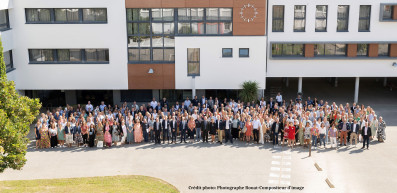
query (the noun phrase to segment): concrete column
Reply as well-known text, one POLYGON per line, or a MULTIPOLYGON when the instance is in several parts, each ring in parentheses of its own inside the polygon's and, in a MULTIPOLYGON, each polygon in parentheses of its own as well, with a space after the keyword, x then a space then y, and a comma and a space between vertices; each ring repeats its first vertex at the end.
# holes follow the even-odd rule
POLYGON ((118 104, 117 105, 121 106, 121 94, 120 90, 113 90, 113 103, 114 105, 118 104))
POLYGON ((289 79, 287 78, 285 79, 286 87, 289 87, 289 79))
POLYGON ((77 104, 77 101, 76 90, 65 90, 64 93, 65 91, 65 96, 66 104, 73 105, 77 104))
POLYGON ((339 78, 335 77, 334 87, 338 87, 338 79, 339 78))
POLYGON ((387 77, 384 77, 383 83, 383 87, 386 87, 387 85, 387 77))
POLYGON ((302 93, 302 84, 303 78, 301 77, 299 77, 298 86, 298 92, 301 93, 302 93))
POLYGON ((196 89, 195 80, 195 76, 193 76, 192 79, 192 98, 193 100, 195 95, 196 97, 196 89))
POLYGON ((358 103, 359 89, 359 84, 360 78, 358 77, 356 77, 355 83, 355 87, 354 102, 357 103, 358 103))

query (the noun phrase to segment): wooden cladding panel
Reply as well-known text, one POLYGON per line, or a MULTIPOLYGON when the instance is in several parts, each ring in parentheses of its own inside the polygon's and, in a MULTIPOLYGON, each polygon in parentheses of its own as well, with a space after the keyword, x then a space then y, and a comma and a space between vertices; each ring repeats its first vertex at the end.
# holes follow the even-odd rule
POLYGON ((306 44, 304 45, 305 47, 305 57, 309 57, 308 58, 314 57, 314 44, 306 44))
POLYGON ((356 57, 357 55, 357 44, 348 44, 347 49, 347 57, 356 57))
POLYGON ((128 64, 128 85, 129 89, 175 89, 175 64, 128 64), (149 74, 149 69, 153 69, 154 74, 149 74))
POLYGON ((397 44, 392 44, 388 45, 390 46, 389 52, 390 50, 389 55, 391 57, 397 57, 397 44))
POLYGON ((393 14, 392 18, 393 20, 397 20, 397 5, 394 5, 393 8, 393 14))
POLYGON ((369 44, 368 55, 370 57, 378 57, 378 54, 379 50, 378 52, 379 45, 377 44, 369 44))

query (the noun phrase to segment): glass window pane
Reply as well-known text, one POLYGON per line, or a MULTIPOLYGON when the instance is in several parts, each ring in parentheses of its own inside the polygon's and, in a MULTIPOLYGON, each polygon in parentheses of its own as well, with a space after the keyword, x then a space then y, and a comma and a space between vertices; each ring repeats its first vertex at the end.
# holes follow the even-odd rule
POLYGON ((232 48, 223 48, 222 51, 222 57, 232 57, 232 48))
POLYGON ((219 8, 220 20, 232 20, 232 9, 230 8, 219 8))
POLYGON ((139 43, 140 47, 151 47, 150 37, 146 36, 142 36, 141 38, 140 36, 140 45, 139 43))
POLYGON ((161 23, 152 23, 152 34, 163 34, 163 24, 161 23))
POLYGON ((39 17, 39 21, 46 22, 51 21, 51 18, 50 9, 37 9, 38 11, 39 17))
POLYGON ((204 8, 191 8, 191 19, 196 21, 197 20, 204 20, 204 8))
POLYGON ((128 34, 138 34, 138 24, 136 23, 128 23, 128 34))
POLYGON ((0 31, 4 30, 8 28, 8 22, 7 17, 8 13, 7 10, 0 10, 0 31))
POLYGON ((339 19, 338 20, 337 27, 337 31, 347 31, 348 29, 348 22, 347 20, 339 19))
MULTIPOLYGON (((94 8, 90 9, 83 9, 83 21, 99 21, 106 22, 107 20, 107 9, 101 8, 94 8)), ((128 12, 127 10, 127 14, 131 14, 132 14, 130 10, 130 13, 128 13, 128 12)), ((132 15, 128 16, 126 17, 132 17, 130 16, 132 15)))
POLYGON ((357 56, 367 56, 368 54, 368 44, 358 44, 357 47, 357 56))
POLYGON ((152 9, 152 21, 162 21, 162 16, 163 18, 162 13, 162 9, 155 8, 157 9, 152 9))
POLYGON ((284 18, 284 6, 282 5, 274 5, 273 8, 273 18, 284 18))
POLYGON ((139 49, 130 49, 128 50, 129 54, 129 59, 127 60, 132 61, 139 61, 139 49))
POLYGON ((282 54, 282 44, 272 44, 272 56, 281 56, 282 54))
POLYGON ((70 57, 69 50, 67 49, 61 49, 57 50, 58 57, 58 61, 70 61, 70 57))
POLYGON ((368 19, 360 19, 359 22, 359 31, 368 31, 370 27, 370 20, 368 19))
POLYGON ((315 44, 314 49, 314 55, 319 56, 323 56, 325 55, 325 51, 324 47, 325 49, 325 44, 315 44))
POLYGON ((188 66, 188 75, 199 75, 200 73, 200 64, 198 63, 190 63, 189 61, 188 66))
POLYGON ((282 55, 287 56, 293 55, 292 54, 292 46, 293 48, 292 44, 284 44, 283 46, 282 55))
POLYGON ((74 62, 81 61, 82 61, 81 50, 79 49, 70 49, 69 51, 70 57, 70 61, 76 61, 74 62))
POLYGON ((190 34, 191 32, 190 23, 178 23, 178 33, 181 34, 190 34))
POLYGON ((335 46, 336 50, 335 55, 342 56, 346 56, 346 44, 336 44, 335 46))
POLYGON ((97 61, 97 56, 96 49, 85 49, 86 62, 87 61, 97 61))
POLYGON ((149 19, 149 9, 139 9, 139 20, 142 21, 149 21, 150 17, 149 19))
POLYGON ((295 19, 294 22, 294 31, 305 31, 305 20, 303 19, 295 19))
POLYGON ((389 54, 389 45, 387 44, 379 44, 378 51, 378 55, 381 56, 388 56, 389 54))
POLYGON ((44 61, 54 61, 53 50, 49 49, 46 49, 42 50, 42 56, 44 57, 44 61))
POLYGON ((370 13, 371 7, 370 5, 360 5, 360 14, 359 12, 360 18, 368 18, 370 17, 370 13))
POLYGON ((209 20, 218 20, 219 18, 218 12, 218 8, 206 8, 206 19, 209 20))
POLYGON ((142 35, 149 35, 150 33, 150 23, 139 23, 139 33, 142 35))
POLYGON ((31 49, 30 51, 29 49, 30 61, 34 62, 37 62, 44 61, 41 54, 41 50, 37 49, 31 49))
POLYGON ((174 21, 174 9, 163 9, 163 21, 174 21))
POLYGON ((302 5, 295 5, 294 13, 294 17, 297 18, 305 18, 305 16, 306 6, 302 5))
POLYGON ((204 31, 204 23, 195 23, 195 22, 191 24, 192 26, 191 25, 192 30, 192 34, 205 34, 204 31))
POLYGON ((206 23, 206 34, 218 34, 218 23, 206 23))
POLYGON ((38 9, 26 9, 27 19, 28 22, 34 22, 39 21, 39 14, 37 10, 38 9))
POLYGON ((164 59, 164 54, 163 49, 153 49, 153 61, 163 61, 164 59))
POLYGON ((347 31, 348 29, 349 11, 349 6, 347 5, 340 5, 338 6, 337 17, 337 31, 347 31))
POLYGON ((80 16, 79 12, 79 9, 67 9, 67 21, 79 21, 79 14, 80 16))
POLYGON ((175 50, 173 49, 164 49, 164 60, 167 61, 175 61, 175 50))
POLYGON ((283 18, 282 20, 276 19, 278 20, 273 20, 272 25, 272 30, 275 32, 280 32, 284 31, 284 22, 283 18))
POLYGON ((318 31, 326 31, 327 24, 327 20, 325 19, 316 19, 315 24, 315 30, 318 31))
POLYGON ((164 26, 164 34, 174 34, 174 23, 165 23, 163 24, 164 26))
POLYGON ((325 44, 324 56, 325 55, 330 56, 335 55, 335 51, 336 47, 335 44, 325 44))
POLYGON ((97 8, 99 9, 94 9, 96 10, 95 15, 96 13, 95 17, 96 15, 96 21, 100 21, 105 22, 107 21, 107 9, 103 8, 97 8))
POLYGON ((150 61, 150 49, 140 49, 140 61, 150 61))
POLYGON ((222 22, 220 23, 219 24, 219 34, 232 34, 232 22, 222 22))
POLYGON ((94 21, 96 20, 95 17, 96 19, 95 15, 96 17, 95 9, 83 9, 83 20, 86 21, 94 21))
POLYGON ((163 47, 163 37, 157 36, 153 36, 152 39, 152 47, 163 47))
POLYGON ((98 61, 102 62, 106 62, 109 61, 109 54, 108 49, 98 49, 97 52, 97 57, 98 61))
POLYGON ((200 60, 200 49, 198 48, 189 48, 187 49, 188 53, 188 61, 191 62, 199 62, 200 60))
POLYGON ((138 36, 130 36, 128 39, 128 47, 139 47, 140 37, 138 36))
POLYGON ((240 48, 239 51, 239 57, 249 57, 249 49, 247 48, 240 48))
POLYGON ((4 52, 3 55, 3 59, 6 66, 10 64, 11 64, 11 60, 10 51, 6 51, 8 52, 4 52))
POLYGON ((295 56, 302 56, 303 54, 303 49, 304 51, 303 47, 304 48, 303 44, 294 44, 293 47, 292 55, 295 56))
POLYGON ((392 19, 392 14, 393 6, 391 5, 384 5, 383 8, 383 19, 392 19))
POLYGON ((178 20, 190 20, 190 9, 188 8, 179 8, 178 11, 178 20))
POLYGON ((55 9, 55 21, 57 21, 66 22, 67 20, 66 13, 66 9, 55 9))
POLYGON ((323 5, 317 5, 316 8, 316 18, 327 18, 327 6, 323 5))
POLYGON ((171 36, 168 36, 164 37, 164 47, 175 47, 175 37, 171 36))
POLYGON ((139 19, 139 15, 140 9, 127 9, 127 20, 130 21, 138 21, 139 19))

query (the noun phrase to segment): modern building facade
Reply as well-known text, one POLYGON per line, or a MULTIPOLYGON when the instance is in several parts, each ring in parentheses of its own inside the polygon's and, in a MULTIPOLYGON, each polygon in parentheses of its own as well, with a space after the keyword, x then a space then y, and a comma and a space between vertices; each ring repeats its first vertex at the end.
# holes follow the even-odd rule
POLYGON ((266 79, 277 78, 300 78, 298 91, 302 91, 302 79, 306 77, 355 77, 358 93, 359 77, 397 77, 397 34, 397 0, 332 1, 288 0, 114 0, 91 0, 81 1, 59 0, 6 0, 0 2, 0 33, 3 44, 8 78, 15 81, 17 89, 23 94, 34 97, 40 97, 46 106, 82 103, 90 100, 96 103, 103 100, 107 103, 118 104, 122 102, 145 102, 151 98, 167 97, 171 100, 181 100, 187 96, 199 95, 226 97, 236 97, 243 81, 257 81, 262 90, 266 89, 266 79))

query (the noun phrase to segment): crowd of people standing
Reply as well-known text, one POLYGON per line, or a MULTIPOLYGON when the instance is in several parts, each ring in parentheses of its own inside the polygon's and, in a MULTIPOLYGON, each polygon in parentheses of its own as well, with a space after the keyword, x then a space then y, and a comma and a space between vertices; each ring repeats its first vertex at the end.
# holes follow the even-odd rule
POLYGON ((246 103, 239 100, 225 99, 221 101, 216 98, 202 96, 201 100, 196 97, 191 100, 187 97, 183 102, 170 105, 165 97, 159 102, 154 98, 150 103, 138 105, 135 101, 129 106, 126 102, 120 106, 105 105, 104 102, 95 107, 89 102, 84 108, 80 105, 61 107, 42 113, 35 126, 36 140, 36 148, 76 147, 109 147, 126 144, 143 143, 165 144, 195 142, 216 143, 220 144, 237 141, 260 144, 271 143, 275 146, 284 145, 292 148, 298 144, 306 148, 310 146, 315 149, 319 146, 334 148, 350 145, 356 146, 358 142, 363 142, 363 148, 369 148, 370 141, 376 139, 382 143, 386 138, 386 124, 382 117, 378 118, 374 110, 369 106, 347 103, 338 105, 334 103, 330 103, 308 97, 305 101, 299 95, 295 100, 285 101, 279 92, 274 102, 272 97, 268 102, 263 99, 246 103))

